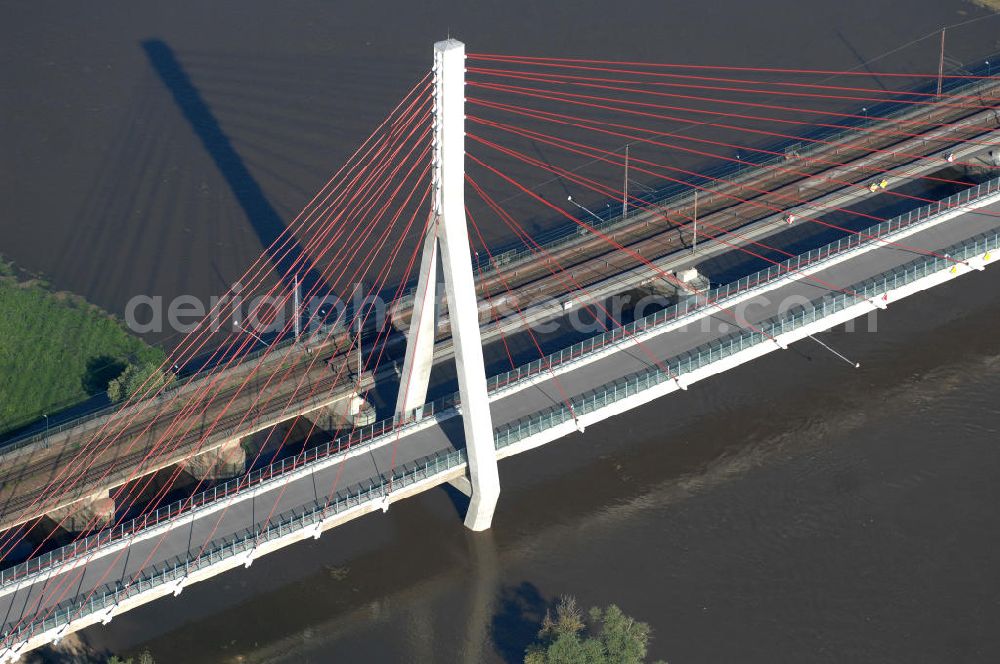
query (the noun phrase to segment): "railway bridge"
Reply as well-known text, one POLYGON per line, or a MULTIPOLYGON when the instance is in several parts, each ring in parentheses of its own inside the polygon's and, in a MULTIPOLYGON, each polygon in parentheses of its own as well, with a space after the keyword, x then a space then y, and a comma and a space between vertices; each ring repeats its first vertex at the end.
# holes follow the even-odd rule
MULTIPOLYGON (((691 139, 659 126, 698 85, 731 95, 743 89, 731 72, 692 84, 689 74, 655 90, 654 101, 633 102, 642 77, 673 70, 496 56, 469 56, 460 41, 435 44, 434 67, 288 230, 310 235, 299 270, 336 270, 347 255, 365 256, 367 266, 407 265, 406 276, 390 288, 386 269, 373 281, 391 295, 386 319, 373 321, 365 308, 324 317, 303 334, 299 291, 292 293, 293 320, 260 351, 250 352, 259 337, 239 328, 211 363, 164 386, 153 380, 125 403, 0 447, 0 545, 8 562, 0 573, 1 661, 14 661, 29 650, 161 597, 180 595, 186 586, 239 566, 419 493, 448 483, 470 497, 465 523, 472 530, 488 529, 501 489, 499 460, 581 432, 589 426, 773 352, 870 313, 888 310, 900 299, 992 265, 1000 248, 1000 179, 996 176, 998 86, 992 76, 955 75, 942 94, 919 90, 883 95, 859 119, 849 114, 805 137, 768 129, 786 142, 734 158, 721 172, 690 172, 629 153, 637 144, 700 152, 715 139, 691 139), (570 212, 486 160, 481 151, 492 151, 612 201, 596 211, 569 197, 570 212), (620 188, 496 142, 504 134, 626 170, 620 188), (567 221, 567 230, 536 238, 481 183, 485 178, 567 221), (656 116, 644 127, 495 101, 500 94, 656 116), (509 224, 520 245, 496 250, 485 244, 466 195, 509 224), (548 123, 627 142, 623 153, 538 131, 548 123), (656 295, 653 311, 608 312, 607 300, 630 292, 656 295), (281 455, 296 422, 326 433, 324 441, 281 455), (524 127, 472 114, 484 108, 530 120, 524 127), (620 109, 594 91, 618 88, 624 94, 620 109), (170 491, 182 475, 196 486, 177 499, 170 491), (582 317, 603 330, 565 334, 582 317), (629 171, 657 184, 637 193, 629 171), (609 81, 611 69, 628 82, 609 81)), ((854 100, 875 92, 846 84, 834 95, 854 100)), ((198 335, 165 365, 192 360, 198 335)), ((784 109, 772 126, 800 115, 784 109)), ((760 94, 785 90, 770 80, 760 94)))

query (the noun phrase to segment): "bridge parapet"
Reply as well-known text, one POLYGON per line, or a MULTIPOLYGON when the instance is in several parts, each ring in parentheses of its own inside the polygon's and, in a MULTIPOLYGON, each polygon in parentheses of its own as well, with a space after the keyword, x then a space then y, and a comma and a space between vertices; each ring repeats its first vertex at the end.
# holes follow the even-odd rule
MULTIPOLYGON (((782 347, 776 340, 789 344, 818 330, 859 315, 875 306, 875 298, 892 301, 988 264, 1000 245, 1000 231, 994 230, 941 249, 949 255, 920 258, 855 284, 849 291, 829 299, 823 298, 788 314, 760 322, 760 331, 741 331, 664 360, 666 369, 657 367, 614 381, 571 398, 572 407, 558 406, 524 417, 494 431, 498 458, 529 449, 577 430, 577 417, 589 425, 681 387, 677 377, 689 384, 782 347)), ((115 588, 101 589, 83 605, 74 600, 59 607, 50 618, 17 628, 15 643, 34 644, 86 625, 91 616, 115 613, 156 598, 231 567, 245 565, 276 547, 318 535, 324 530, 357 515, 386 508, 389 503, 426 488, 464 476, 464 449, 436 453, 395 470, 390 479, 382 474, 318 504, 295 508, 275 517, 264 530, 241 531, 216 541, 197 559, 184 558, 153 568, 152 574, 127 590, 128 599, 115 588)), ((307 474, 316 471, 297 464, 295 472, 307 474)), ((960 213, 944 204, 945 214, 960 213)), ((967 193, 959 199, 968 202, 967 193)), ((268 481, 278 480, 272 473, 268 481)))
MULTIPOLYGON (((237 465, 238 441, 307 413, 344 401, 353 403, 360 423, 374 414, 355 400, 375 383, 371 373, 366 371, 358 380, 348 383, 324 365, 315 372, 313 394, 290 409, 272 400, 257 406, 258 400, 252 395, 247 396, 243 407, 221 415, 215 428, 207 429, 204 423, 212 419, 186 420, 175 434, 170 453, 147 458, 148 451, 173 421, 168 417, 143 434, 143 438, 128 450, 124 435, 115 446, 107 446, 90 468, 89 475, 72 490, 59 495, 45 496, 44 489, 51 476, 53 466, 60 463, 59 450, 44 450, 20 459, 22 466, 8 465, 9 475, 19 477, 19 482, 0 486, 0 498, 6 499, 6 510, 0 517, 0 531, 81 502, 97 492, 116 488, 134 479, 202 455, 204 459, 193 463, 199 475, 221 478, 237 465), (228 445, 228 450, 218 457, 215 451, 228 445), (226 464, 222 459, 227 453, 233 463, 226 464)), ((80 439, 81 444, 88 440, 85 432, 80 439)))

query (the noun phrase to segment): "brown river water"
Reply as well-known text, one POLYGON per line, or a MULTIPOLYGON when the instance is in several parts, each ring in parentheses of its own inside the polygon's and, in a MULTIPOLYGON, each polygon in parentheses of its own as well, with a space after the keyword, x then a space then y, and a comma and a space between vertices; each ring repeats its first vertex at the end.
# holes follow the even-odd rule
MULTIPOLYGON (((615 603, 653 627, 652 656, 672 662, 996 662, 1000 656, 1000 404, 1000 273, 969 276, 900 303, 877 317, 878 332, 831 333, 823 339, 863 365, 855 371, 809 341, 500 465, 503 490, 492 530, 477 537, 466 532, 447 492, 430 492, 259 561, 117 618, 110 626, 82 633, 93 647, 121 653, 149 648, 158 662, 518 662, 545 608, 562 593, 575 594, 584 605, 615 603)), ((874 58, 873 70, 929 72, 937 67, 937 37, 914 41, 943 26, 981 19, 949 30, 948 58, 968 62, 1000 49, 1000 19, 970 2, 948 1, 740 2, 413 3, 185 2, 4 2, 0 68, 0 254, 118 314, 136 293, 207 296, 220 292, 256 257, 279 221, 289 219, 429 64, 430 45, 450 32, 475 51, 675 62, 848 69, 874 58), (142 43, 166 44, 206 103, 238 161, 222 173, 158 76, 142 43), (240 198, 229 186, 235 173, 258 190, 240 198)), ((490 240, 505 240, 503 228, 489 228, 490 240)))

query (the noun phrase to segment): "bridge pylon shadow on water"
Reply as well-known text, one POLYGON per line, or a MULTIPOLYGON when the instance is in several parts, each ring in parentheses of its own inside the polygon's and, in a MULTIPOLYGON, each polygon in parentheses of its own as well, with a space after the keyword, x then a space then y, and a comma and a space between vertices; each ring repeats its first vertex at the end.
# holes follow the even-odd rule
POLYGON ((152 68, 172 96, 175 103, 222 175, 258 237, 277 273, 291 287, 294 273, 298 273, 304 293, 316 288, 319 293, 326 293, 320 276, 314 269, 306 270, 303 266, 308 264, 308 257, 294 236, 282 238, 287 225, 268 200, 259 184, 249 170, 202 95, 178 60, 170 46, 157 38, 140 42, 152 68))

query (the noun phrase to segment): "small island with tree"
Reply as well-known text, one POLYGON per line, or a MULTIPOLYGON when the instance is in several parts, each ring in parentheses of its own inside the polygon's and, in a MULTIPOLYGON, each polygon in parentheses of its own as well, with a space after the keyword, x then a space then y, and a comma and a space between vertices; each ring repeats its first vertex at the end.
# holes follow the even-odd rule
POLYGON ((635 620, 627 615, 616 605, 612 604, 603 609, 595 607, 591 609, 585 617, 572 596, 562 596, 553 611, 547 611, 536 643, 531 644, 527 649, 524 660, 525 664, 645 664, 651 632, 649 625, 635 620))

